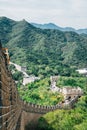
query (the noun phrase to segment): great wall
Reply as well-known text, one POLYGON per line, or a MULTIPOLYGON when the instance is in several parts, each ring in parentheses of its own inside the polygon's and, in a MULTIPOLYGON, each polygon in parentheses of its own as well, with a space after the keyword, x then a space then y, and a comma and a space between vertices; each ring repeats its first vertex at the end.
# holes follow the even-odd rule
POLYGON ((50 111, 53 111, 57 109, 70 109, 73 105, 78 99, 79 96, 82 96, 80 95, 77 96, 71 100, 66 104, 62 103, 60 103, 54 106, 42 106, 30 103, 26 103, 26 102, 21 100, 17 90, 16 84, 14 80, 12 78, 11 72, 9 71, 7 61, 6 56, 3 52, 2 50, 2 46, 0 46, 0 130, 25 130, 25 125, 26 125, 31 121, 33 120, 34 121, 36 120, 41 116, 46 113, 50 111))

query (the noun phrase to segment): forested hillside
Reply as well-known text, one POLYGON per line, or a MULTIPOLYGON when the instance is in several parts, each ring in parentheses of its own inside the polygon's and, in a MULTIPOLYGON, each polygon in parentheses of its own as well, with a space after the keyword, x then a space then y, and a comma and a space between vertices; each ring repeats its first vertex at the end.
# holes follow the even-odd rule
POLYGON ((74 69, 81 67, 86 67, 87 63, 87 35, 80 35, 74 32, 64 32, 57 30, 52 30, 48 29, 44 30, 36 28, 24 20, 18 22, 16 21, 11 20, 5 17, 0 17, 0 38, 2 42, 3 46, 8 47, 9 49, 11 61, 12 61, 23 66, 27 66, 28 74, 32 74, 32 73, 41 77, 45 76, 49 76, 53 74, 57 74, 70 76, 71 72, 74 72, 74 69))
MULTIPOLYGON (((38 127, 34 130, 87 130, 87 96, 84 96, 81 98, 80 99, 76 105, 76 107, 74 109, 70 110, 59 110, 52 112, 51 112, 47 114, 43 117, 39 119, 38 127)), ((30 130, 29 126, 31 125, 28 125, 28 129, 26 130, 30 130)))

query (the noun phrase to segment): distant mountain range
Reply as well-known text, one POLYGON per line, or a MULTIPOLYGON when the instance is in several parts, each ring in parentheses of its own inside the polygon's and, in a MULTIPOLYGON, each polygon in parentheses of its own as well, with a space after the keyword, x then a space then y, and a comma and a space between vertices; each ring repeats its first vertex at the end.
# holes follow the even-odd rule
POLYGON ((87 34, 87 28, 85 29, 79 29, 77 30, 71 27, 67 27, 63 28, 56 25, 52 23, 44 24, 31 23, 32 25, 38 28, 45 29, 56 29, 62 31, 71 31, 75 32, 79 34, 83 34, 81 33, 87 34))

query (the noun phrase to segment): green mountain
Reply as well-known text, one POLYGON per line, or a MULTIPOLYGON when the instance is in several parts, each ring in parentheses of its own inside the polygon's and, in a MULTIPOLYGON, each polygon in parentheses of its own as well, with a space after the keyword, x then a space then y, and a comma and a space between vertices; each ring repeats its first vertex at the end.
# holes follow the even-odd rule
POLYGON ((14 21, 5 17, 1 17, 0 20, 0 38, 2 42, 3 46, 8 47, 9 49, 10 56, 11 60, 12 61, 23 66, 27 66, 28 72, 30 74, 34 73, 33 74, 42 76, 44 75, 45 76, 55 74, 59 74, 63 75, 65 72, 65 75, 70 75, 71 68, 76 67, 76 68, 81 67, 86 67, 87 63, 87 35, 80 35, 74 32, 63 32, 58 30, 44 29, 40 29, 33 26, 26 21, 24 20, 17 22, 18 21, 14 21))

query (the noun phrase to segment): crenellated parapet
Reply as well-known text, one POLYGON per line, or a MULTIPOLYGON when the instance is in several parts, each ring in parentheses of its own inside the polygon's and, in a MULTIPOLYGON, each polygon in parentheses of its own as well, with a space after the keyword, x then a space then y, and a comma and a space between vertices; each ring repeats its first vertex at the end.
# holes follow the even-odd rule
POLYGON ((34 113, 44 114, 49 112, 52 111, 59 109, 71 109, 76 101, 78 100, 79 96, 76 96, 76 97, 72 99, 66 103, 64 102, 65 103, 60 102, 59 104, 52 106, 46 106, 38 105, 30 103, 24 102, 26 101, 22 102, 23 109, 22 107, 23 111, 34 113))

